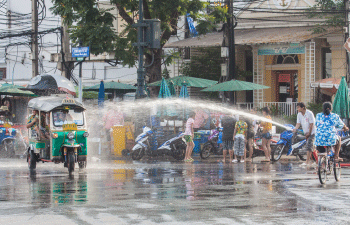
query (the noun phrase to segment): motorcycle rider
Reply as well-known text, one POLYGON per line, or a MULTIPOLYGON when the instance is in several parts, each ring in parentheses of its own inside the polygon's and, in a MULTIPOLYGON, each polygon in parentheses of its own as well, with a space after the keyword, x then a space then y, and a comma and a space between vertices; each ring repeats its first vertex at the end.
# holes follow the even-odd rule
MULTIPOLYGON (((311 155, 315 150, 314 144, 315 138, 316 129, 315 124, 315 118, 313 112, 307 109, 304 102, 298 102, 296 106, 298 111, 297 118, 297 123, 294 129, 293 128, 293 132, 296 132, 300 127, 301 126, 302 128, 307 141, 305 147, 307 151, 307 154, 306 165, 310 164, 311 155)), ((292 149, 290 149, 287 155, 291 155, 292 153, 292 149)))

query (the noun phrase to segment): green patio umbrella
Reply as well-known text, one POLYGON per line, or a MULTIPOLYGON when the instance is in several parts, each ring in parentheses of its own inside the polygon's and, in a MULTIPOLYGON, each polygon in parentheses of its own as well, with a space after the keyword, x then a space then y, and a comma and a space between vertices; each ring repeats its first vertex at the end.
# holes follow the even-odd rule
MULTIPOLYGON (((105 91, 108 92, 112 92, 115 90, 123 90, 133 92, 131 91, 136 91, 137 88, 134 86, 128 84, 112 81, 110 82, 104 82, 105 91)), ((84 90, 89 91, 99 91, 100 85, 100 83, 90 87, 85 87, 84 90)))
POLYGON ((25 89, 25 87, 18 85, 17 85, 6 83, 2 84, 1 83, 0 89, 3 88, 14 88, 21 89, 25 89))
POLYGON ((161 82, 160 89, 159 93, 158 98, 169 98, 171 97, 171 93, 167 84, 164 78, 162 78, 161 82))
POLYGON ((337 91, 336 94, 335 98, 333 102, 333 109, 332 111, 337 114, 342 118, 349 118, 350 116, 349 110, 350 104, 349 91, 346 82, 345 77, 342 77, 342 78, 337 91))
POLYGON ((266 89, 270 88, 270 87, 254 83, 250 82, 243 81, 237 80, 232 80, 228 81, 214 85, 210 87, 206 88, 200 91, 207 91, 205 92, 214 91, 244 91, 253 90, 266 89))
POLYGON ((171 81, 170 81, 168 82, 167 82, 171 95, 172 96, 176 96, 176 91, 174 85, 175 84, 171 81))
MULTIPOLYGON (((159 93, 158 98, 172 98, 171 93, 167 84, 164 78, 162 78, 160 89, 159 93)), ((162 105, 158 111, 158 115, 160 116, 162 115, 169 116, 175 116, 176 114, 176 113, 173 106, 171 105, 162 105)))
MULTIPOLYGON (((167 82, 172 81, 174 85, 175 86, 177 86, 181 87, 183 82, 185 82, 187 83, 187 87, 194 87, 203 88, 211 86, 217 83, 217 81, 193 77, 183 76, 179 76, 175 77, 167 79, 167 82)), ((149 86, 161 86, 161 81, 159 81, 149 84, 149 86)))
POLYGON ((3 88, 1 89, 0 87, 0 95, 4 95, 17 96, 25 96, 30 97, 34 97, 38 96, 36 95, 32 92, 31 91, 27 91, 21 90, 17 88, 3 88))
MULTIPOLYGON (((134 86, 128 84, 112 81, 108 82, 104 82, 105 92, 113 93, 114 97, 115 97, 117 93, 122 93, 135 92, 137 88, 134 86)), ((99 91, 100 85, 100 83, 93 86, 83 88, 84 91, 99 91)))

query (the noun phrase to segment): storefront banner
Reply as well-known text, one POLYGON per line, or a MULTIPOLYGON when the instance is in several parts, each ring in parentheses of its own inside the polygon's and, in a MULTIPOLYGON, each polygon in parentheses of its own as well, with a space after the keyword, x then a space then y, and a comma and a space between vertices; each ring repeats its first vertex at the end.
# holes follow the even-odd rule
POLYGON ((289 83, 290 81, 290 74, 279 74, 279 78, 278 81, 281 82, 285 82, 289 83))
POLYGON ((305 54, 305 46, 296 46, 293 44, 288 45, 272 46, 268 46, 260 47, 258 50, 258 55, 273 55, 292 54, 305 54))

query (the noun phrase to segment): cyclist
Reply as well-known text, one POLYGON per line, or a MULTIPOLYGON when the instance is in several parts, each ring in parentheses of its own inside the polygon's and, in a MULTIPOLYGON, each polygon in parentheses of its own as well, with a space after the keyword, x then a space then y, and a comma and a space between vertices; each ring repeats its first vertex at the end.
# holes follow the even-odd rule
MULTIPOLYGON (((315 145, 320 153, 325 153, 326 149, 325 147, 330 146, 334 146, 337 144, 338 138, 337 132, 336 128, 340 129, 343 128, 344 130, 348 130, 348 128, 343 122, 337 114, 333 113, 331 113, 332 109, 332 105, 330 102, 327 102, 323 103, 323 112, 316 115, 316 126, 315 145)), ((339 160, 339 148, 335 148, 335 160, 339 160)))

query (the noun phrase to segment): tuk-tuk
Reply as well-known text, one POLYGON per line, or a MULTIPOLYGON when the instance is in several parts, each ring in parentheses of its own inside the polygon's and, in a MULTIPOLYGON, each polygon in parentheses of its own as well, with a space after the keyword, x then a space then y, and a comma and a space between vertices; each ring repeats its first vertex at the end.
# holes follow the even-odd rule
POLYGON ((7 106, 1 106, 0 109, 0 132, 1 154, 2 156, 11 157, 15 156, 15 152, 14 145, 16 134, 16 129, 12 128, 13 124, 10 119, 12 115, 9 111, 7 106))
POLYGON ((88 135, 85 113, 85 109, 83 105, 72 98, 65 97, 57 95, 46 97, 40 97, 32 99, 28 103, 28 109, 33 111, 36 110, 37 115, 31 118, 37 117, 38 124, 35 129, 29 128, 29 144, 27 158, 28 166, 31 173, 36 169, 36 163, 41 161, 45 162, 64 163, 64 167, 68 168, 69 173, 73 173, 76 161, 80 169, 85 168, 87 159, 87 139, 88 135))

